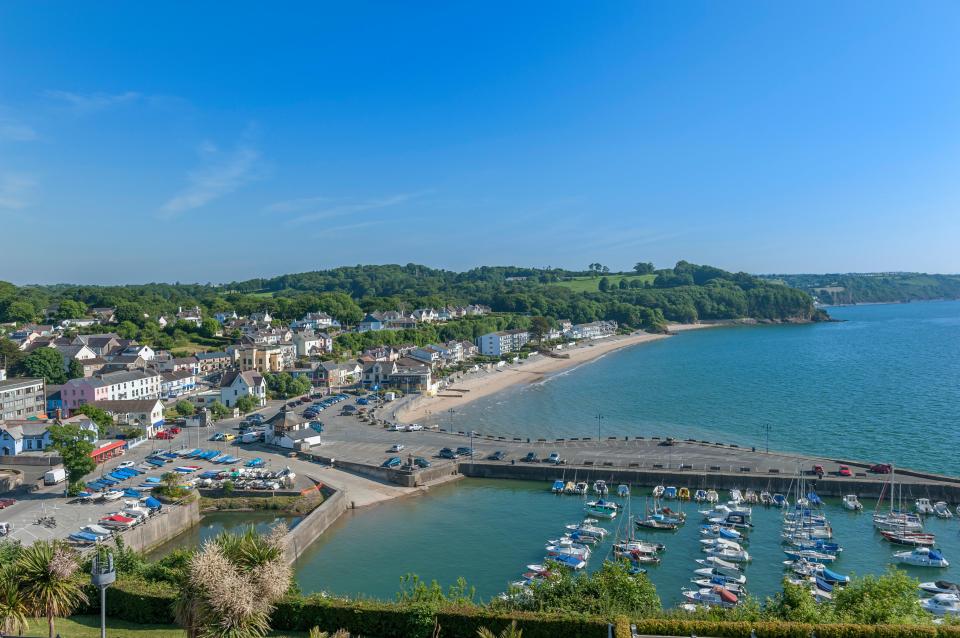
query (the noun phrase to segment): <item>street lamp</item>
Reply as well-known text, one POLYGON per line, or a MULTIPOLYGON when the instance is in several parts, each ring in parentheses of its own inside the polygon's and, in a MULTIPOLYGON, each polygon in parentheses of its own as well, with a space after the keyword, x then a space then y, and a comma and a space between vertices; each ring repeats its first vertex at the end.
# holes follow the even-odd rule
POLYGON ((596 416, 597 422, 598 434, 597 439, 599 444, 601 437, 601 421, 603 417, 599 412, 596 416))
POLYGON ((93 558, 91 570, 91 578, 92 584, 100 589, 101 627, 101 638, 106 638, 106 618, 105 609, 106 591, 107 587, 115 582, 116 578, 116 572, 112 553, 106 548, 98 548, 93 558))

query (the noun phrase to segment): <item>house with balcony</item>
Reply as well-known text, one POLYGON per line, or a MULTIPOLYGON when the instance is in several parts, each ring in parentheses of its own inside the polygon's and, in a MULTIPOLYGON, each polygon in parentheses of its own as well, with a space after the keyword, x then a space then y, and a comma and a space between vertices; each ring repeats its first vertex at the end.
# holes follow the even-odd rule
POLYGON ((524 330, 515 329, 515 330, 500 331, 483 335, 477 339, 477 344, 480 354, 488 356, 500 356, 507 353, 519 351, 529 340, 529 333, 524 330))

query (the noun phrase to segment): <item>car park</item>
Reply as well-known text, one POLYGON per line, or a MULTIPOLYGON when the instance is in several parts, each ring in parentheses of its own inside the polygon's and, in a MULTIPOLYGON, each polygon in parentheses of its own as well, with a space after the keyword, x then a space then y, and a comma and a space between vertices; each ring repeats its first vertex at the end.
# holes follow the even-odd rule
POLYGON ((382 467, 389 468, 393 468, 398 467, 402 465, 402 459, 399 457, 391 457, 385 461, 382 465, 382 467))
POLYGON ((442 448, 438 455, 440 458, 451 459, 456 459, 460 457, 455 451, 450 448, 442 448))
POLYGON ((502 451, 496 451, 487 457, 488 460, 496 461, 500 461, 506 459, 506 454, 502 451))

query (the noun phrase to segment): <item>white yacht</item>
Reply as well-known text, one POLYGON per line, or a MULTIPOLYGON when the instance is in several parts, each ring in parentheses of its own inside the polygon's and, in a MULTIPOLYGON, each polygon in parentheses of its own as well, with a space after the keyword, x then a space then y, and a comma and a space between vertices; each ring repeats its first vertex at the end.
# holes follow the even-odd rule
POLYGON ((919 547, 909 551, 897 552, 893 555, 899 562, 916 566, 942 568, 949 567, 949 563, 940 551, 926 547, 919 547))

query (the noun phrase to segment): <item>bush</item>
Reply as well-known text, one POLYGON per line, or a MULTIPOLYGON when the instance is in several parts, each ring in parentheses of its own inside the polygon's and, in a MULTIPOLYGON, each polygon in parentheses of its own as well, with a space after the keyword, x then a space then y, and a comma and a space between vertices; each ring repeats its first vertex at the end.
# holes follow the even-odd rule
MULTIPOLYGON (((150 582, 140 577, 119 578, 108 590, 106 597, 106 613, 108 617, 140 624, 174 624, 172 605, 177 591, 171 584, 160 582, 150 582)), ((89 602, 86 609, 78 610, 78 614, 98 614, 100 597, 98 591, 90 584, 86 591, 89 602)))

